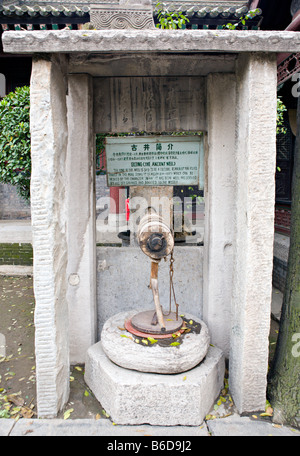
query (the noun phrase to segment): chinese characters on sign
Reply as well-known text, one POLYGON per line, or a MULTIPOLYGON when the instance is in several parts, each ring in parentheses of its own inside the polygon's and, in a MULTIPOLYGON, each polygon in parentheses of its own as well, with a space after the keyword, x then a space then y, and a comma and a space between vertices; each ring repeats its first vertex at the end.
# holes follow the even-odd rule
POLYGON ((137 185, 141 186, 198 185, 201 190, 203 187, 203 141, 202 136, 177 137, 175 136, 160 136, 134 137, 106 137, 106 144, 107 176, 108 186, 132 186, 137 185))

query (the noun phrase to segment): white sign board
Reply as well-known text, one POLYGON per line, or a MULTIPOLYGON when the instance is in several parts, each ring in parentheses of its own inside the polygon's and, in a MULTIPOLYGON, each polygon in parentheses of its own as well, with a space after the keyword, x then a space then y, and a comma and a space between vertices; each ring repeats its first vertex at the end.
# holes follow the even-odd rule
POLYGON ((108 186, 171 186, 178 185, 183 186, 198 185, 199 189, 203 189, 204 181, 204 159, 203 136, 128 136, 124 137, 106 137, 106 150, 107 182, 108 186))

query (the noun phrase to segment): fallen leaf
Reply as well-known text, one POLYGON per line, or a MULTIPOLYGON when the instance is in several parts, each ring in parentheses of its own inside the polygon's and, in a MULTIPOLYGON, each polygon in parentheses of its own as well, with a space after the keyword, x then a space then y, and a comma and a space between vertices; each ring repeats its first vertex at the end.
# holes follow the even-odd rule
POLYGON ((256 419, 257 419, 257 416, 256 415, 252 415, 253 418, 256 419))
POLYGON ((69 418, 71 413, 75 410, 72 408, 64 412, 63 419, 65 420, 69 418))
POLYGON ((169 345, 171 346, 176 346, 181 344, 178 342, 174 342, 169 345))
POLYGON ((84 392, 84 396, 87 397, 89 396, 89 393, 86 389, 84 392))
POLYGON ((98 412, 95 417, 96 421, 97 420, 101 418, 101 416, 98 412))
POLYGON ((187 378, 187 376, 184 376, 183 379, 184 382, 187 378))
POLYGON ((75 369, 78 371, 82 371, 82 368, 79 366, 75 366, 75 369))
POLYGON ((23 417, 24 418, 28 418, 28 419, 32 417, 34 414, 34 413, 31 409, 26 407, 22 407, 21 412, 21 413, 23 417))
POLYGON ((10 412, 11 416, 12 416, 18 413, 21 409, 21 407, 13 407, 10 412))
POLYGON ((128 336, 124 334, 121 334, 120 337, 127 338, 133 340, 131 336, 128 336))
POLYGON ((22 406, 24 403, 25 402, 23 398, 16 396, 18 395, 12 394, 11 395, 7 395, 7 401, 8 401, 16 405, 17 406, 22 406))
POLYGON ((148 341, 149 340, 151 344, 153 344, 157 342, 157 340, 151 337, 148 337, 148 341))

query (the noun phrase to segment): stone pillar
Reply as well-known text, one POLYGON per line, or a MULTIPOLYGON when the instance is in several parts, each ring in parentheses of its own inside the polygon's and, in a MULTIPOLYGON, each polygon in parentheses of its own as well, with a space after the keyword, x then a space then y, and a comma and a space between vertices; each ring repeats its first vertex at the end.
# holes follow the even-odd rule
POLYGON ((68 305, 66 297, 67 285, 67 243, 66 222, 67 218, 66 195, 66 158, 68 137, 66 99, 67 85, 63 69, 65 61, 63 56, 44 59, 33 59, 30 108, 32 170, 31 181, 31 204, 34 262, 34 291, 36 303, 35 314, 36 373, 37 377, 37 405, 39 417, 55 417, 69 398, 69 346, 68 305))
POLYGON ((229 367, 229 384, 231 393, 239 413, 265 409, 268 360, 268 340, 270 323, 272 280, 275 187, 276 141, 276 100, 277 72, 275 54, 246 53, 239 55, 237 63, 237 91, 238 95, 237 114, 237 142, 236 155, 237 177, 236 208, 236 239, 234 249, 233 298, 232 303, 231 340, 229 367))
POLYGON ((203 318, 209 327, 212 343, 221 348, 227 358, 229 356, 231 303, 234 230, 235 230, 234 220, 235 182, 236 175, 235 170, 235 137, 236 115, 235 107, 236 99, 236 89, 235 74, 209 74, 207 82, 207 110, 208 132, 208 149, 206 162, 205 215, 204 245, 203 318))
POLYGON ((68 129, 69 135, 67 159, 68 208, 67 206, 68 222, 67 238, 68 242, 68 292, 70 332, 70 363, 84 363, 87 349, 96 342, 96 243, 95 190, 95 136, 93 130, 93 105, 92 78, 87 74, 69 75, 69 82, 67 102, 68 112, 68 129))

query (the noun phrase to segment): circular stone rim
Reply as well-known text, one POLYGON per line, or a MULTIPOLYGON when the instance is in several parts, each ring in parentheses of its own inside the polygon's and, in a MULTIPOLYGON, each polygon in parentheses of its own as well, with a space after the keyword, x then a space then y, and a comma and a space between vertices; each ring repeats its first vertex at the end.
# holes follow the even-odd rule
POLYGON ((125 320, 130 318, 140 310, 134 310, 132 311, 122 312, 111 317, 104 324, 101 334, 101 339, 103 351, 110 360, 119 366, 128 369, 142 372, 168 374, 174 374, 187 371, 198 365, 205 357, 209 348, 210 339, 208 329, 205 323, 200 319, 188 313, 183 314, 185 318, 194 320, 202 326, 199 334, 193 333, 189 333, 185 335, 181 344, 177 346, 171 346, 163 347, 156 344, 150 344, 146 346, 133 341, 134 335, 127 331, 124 326, 125 320))

